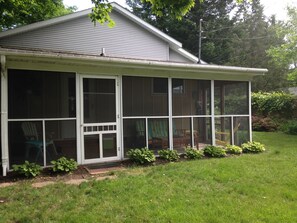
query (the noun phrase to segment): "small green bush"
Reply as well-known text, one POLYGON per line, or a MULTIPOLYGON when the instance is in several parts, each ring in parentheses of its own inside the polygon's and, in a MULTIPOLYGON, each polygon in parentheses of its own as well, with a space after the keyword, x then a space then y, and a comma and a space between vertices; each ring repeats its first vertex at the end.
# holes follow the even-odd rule
POLYGON ((13 170, 26 177, 35 177, 39 175, 42 169, 41 166, 35 163, 30 163, 29 161, 25 161, 24 164, 18 165, 13 165, 13 170))
POLYGON ((204 155, 210 157, 214 157, 218 158, 227 156, 226 155, 226 151, 223 148, 216 146, 209 145, 205 147, 203 151, 204 151, 204 155))
POLYGON ((202 150, 198 150, 194 148, 186 148, 185 151, 185 155, 187 159, 201 159, 205 156, 204 155, 202 150))
POLYGON ((282 131, 287 134, 293 135, 297 135, 297 120, 291 120, 289 121, 282 126, 282 131))
POLYGON ((226 148, 226 152, 229 154, 236 154, 238 155, 242 153, 242 148, 238 146, 234 145, 227 145, 226 148))
POLYGON ((176 150, 162 149, 163 150, 159 150, 158 153, 160 158, 168 161, 173 162, 178 161, 180 157, 177 151, 176 150))
POLYGON ((135 163, 139 165, 143 165, 147 164, 152 163, 156 160, 155 156, 153 152, 147 148, 143 148, 139 149, 138 148, 134 149, 130 149, 127 153, 128 158, 129 158, 135 163))
POLYGON ((66 157, 62 157, 57 160, 55 160, 51 161, 52 166, 53 164, 52 171, 55 172, 63 172, 68 173, 72 171, 77 169, 77 162, 73 159, 67 159, 66 157))
POLYGON ((265 150, 265 149, 264 145, 258 142, 246 142, 248 143, 243 143, 241 146, 244 153, 257 153, 264 152, 265 150))

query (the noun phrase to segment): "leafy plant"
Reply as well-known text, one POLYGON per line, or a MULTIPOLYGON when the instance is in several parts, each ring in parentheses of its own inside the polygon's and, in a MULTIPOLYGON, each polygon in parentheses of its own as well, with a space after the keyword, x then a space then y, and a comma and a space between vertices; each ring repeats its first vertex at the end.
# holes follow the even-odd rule
POLYGON ((282 131, 287 134, 293 135, 297 135, 297 120, 291 120, 289 121, 282 126, 282 131))
POLYGON ((296 107, 294 95, 283 92, 259 92, 257 93, 252 93, 252 107, 254 111, 261 115, 268 116, 266 115, 275 114, 279 114, 283 116, 290 117, 293 113, 296 107))
POLYGON ((241 146, 244 153, 257 153, 264 152, 265 150, 265 149, 264 145, 259 142, 254 142, 256 141, 252 142, 243 143, 241 146))
POLYGON ((52 170, 54 171, 52 172, 63 172, 68 173, 72 171, 77 169, 77 162, 73 159, 67 159, 66 157, 62 157, 57 160, 51 161, 51 164, 53 164, 52 170))
POLYGON ((39 175, 41 171, 41 166, 35 163, 30 163, 29 161, 25 161, 24 164, 18 165, 13 165, 13 170, 24 176, 29 177, 35 177, 39 175))
POLYGON ((238 155, 242 153, 242 148, 238 146, 234 145, 227 145, 226 148, 226 152, 230 154, 236 154, 238 155))
POLYGON ((164 150, 159 150, 158 153, 160 158, 163 159, 164 159, 171 162, 178 161, 180 157, 177 151, 176 150, 162 149, 164 150))
POLYGON ((156 159, 156 158, 153 152, 147 148, 140 148, 142 149, 137 148, 135 149, 130 149, 127 153, 128 158, 129 158, 135 163, 139 165, 142 165, 151 163, 155 161, 156 159))
POLYGON ((198 150, 194 148, 186 148, 185 151, 185 155, 187 159, 201 159, 205 156, 204 155, 202 150, 198 150))
POLYGON ((218 158, 227 156, 226 155, 226 151, 223 148, 216 146, 209 145, 204 148, 204 155, 210 157, 214 157, 218 158))

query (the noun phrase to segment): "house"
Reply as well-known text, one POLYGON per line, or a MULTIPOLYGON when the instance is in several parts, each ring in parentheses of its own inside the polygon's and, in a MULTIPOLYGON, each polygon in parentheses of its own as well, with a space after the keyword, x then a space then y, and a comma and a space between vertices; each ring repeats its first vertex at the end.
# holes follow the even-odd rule
POLYGON ((13 164, 19 164, 27 160, 45 166, 50 165, 50 161, 61 156, 73 158, 80 164, 86 164, 123 160, 127 151, 132 148, 148 147, 156 152, 160 149, 175 149, 182 153, 186 145, 202 149, 206 144, 223 145, 227 143, 239 145, 251 139, 251 81, 254 76, 264 74, 268 70, 249 68, 209 65, 205 63, 197 64, 198 58, 184 50, 181 43, 148 24, 114 2, 111 16, 116 23, 114 29, 99 25, 94 26, 88 16, 90 10, 83 11, 14 29, 0 33, 1 79, 1 156, 4 176, 13 164))

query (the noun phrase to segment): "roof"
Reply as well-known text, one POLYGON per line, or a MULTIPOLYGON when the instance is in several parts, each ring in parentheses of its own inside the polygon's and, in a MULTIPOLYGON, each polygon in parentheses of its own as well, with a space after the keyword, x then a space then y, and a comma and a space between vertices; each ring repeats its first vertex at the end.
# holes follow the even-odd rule
MULTIPOLYGON (((118 4, 113 2, 112 5, 114 10, 121 14, 153 34, 157 36, 169 44, 169 47, 176 52, 180 54, 186 58, 194 62, 198 62, 198 58, 192 54, 183 49, 181 43, 153 26, 144 21, 133 14, 128 10, 124 8, 118 4)), ((47 20, 27 25, 0 33, 0 38, 9 37, 7 36, 16 35, 22 33, 42 28, 56 24, 79 18, 88 15, 92 12, 92 9, 87 9, 82 11, 77 12, 67 15, 47 20)), ((206 63, 202 61, 202 64, 206 64, 206 63)))
POLYGON ((259 75, 265 75, 263 74, 269 71, 267 69, 253 68, 226 66, 203 64, 192 64, 173 62, 156 61, 137 59, 120 58, 80 54, 75 54, 67 52, 57 52, 29 50, 25 50, 6 48, 0 48, 0 55, 5 55, 12 58, 17 57, 15 58, 21 57, 25 60, 30 60, 31 57, 35 60, 45 60, 48 62, 52 60, 56 63, 66 63, 74 60, 76 64, 81 63, 86 63, 95 65, 99 66, 103 64, 113 64, 113 66, 137 68, 148 69, 156 69, 170 71, 190 72, 206 74, 216 73, 218 75, 246 75, 251 77, 259 75))

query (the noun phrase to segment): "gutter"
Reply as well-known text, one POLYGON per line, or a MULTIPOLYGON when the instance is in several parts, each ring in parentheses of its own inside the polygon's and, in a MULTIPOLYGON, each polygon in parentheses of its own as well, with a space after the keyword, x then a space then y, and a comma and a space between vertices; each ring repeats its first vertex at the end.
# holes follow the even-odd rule
POLYGON ((243 74, 251 76, 263 75, 269 71, 267 69, 226 66, 213 65, 195 64, 177 63, 160 61, 142 60, 121 58, 109 57, 102 57, 89 55, 79 54, 62 53, 46 52, 39 52, 27 50, 22 50, 2 48, 0 46, 0 55, 13 56, 17 57, 34 58, 41 60, 44 59, 49 59, 57 61, 58 58, 58 62, 65 61, 71 62, 72 61, 78 63, 95 64, 93 65, 111 64, 114 66, 125 67, 166 70, 179 70, 185 72, 207 73, 228 74, 243 74))

